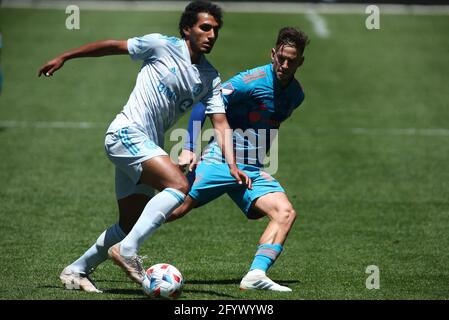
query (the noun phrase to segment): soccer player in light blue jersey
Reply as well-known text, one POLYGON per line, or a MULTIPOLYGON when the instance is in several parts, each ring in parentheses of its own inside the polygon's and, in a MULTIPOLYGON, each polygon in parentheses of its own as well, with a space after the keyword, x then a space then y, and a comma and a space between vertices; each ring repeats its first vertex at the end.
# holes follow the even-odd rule
MULTIPOLYGON (((240 284, 242 290, 255 289, 291 292, 291 289, 276 283, 267 277, 266 273, 280 254, 287 236, 296 218, 296 213, 278 181, 270 175, 262 170, 263 157, 269 149, 273 137, 269 134, 277 130, 280 126, 304 100, 304 91, 294 76, 298 68, 303 64, 304 58, 303 53, 308 41, 306 34, 294 28, 288 27, 280 29, 276 44, 271 53, 272 63, 238 74, 223 84, 223 95, 228 121, 234 132, 234 140, 237 164, 252 180, 252 190, 238 186, 226 170, 223 156, 215 140, 210 142, 203 152, 201 159, 195 171, 196 178, 184 203, 172 213, 167 221, 172 221, 181 217, 194 208, 205 204, 227 193, 246 215, 250 219, 256 219, 268 215, 269 222, 259 241, 259 245, 249 271, 243 278, 240 284)), ((194 130, 193 121, 205 122, 205 107, 200 103, 193 107, 189 124, 190 137, 179 158, 179 165, 193 168, 195 156, 195 143, 200 130, 194 130)))
POLYGON ((219 30, 222 25, 222 13, 220 7, 207 1, 193 1, 187 5, 180 19, 179 28, 181 39, 158 34, 150 34, 125 40, 110 40, 94 42, 66 52, 44 64, 39 71, 38 75, 52 76, 66 61, 74 58, 124 54, 130 55, 132 59, 144 61, 137 77, 136 84, 126 104, 110 125, 106 133, 105 144, 106 153, 115 166, 116 190, 119 212, 119 221, 104 231, 93 245, 79 258, 62 271, 60 278, 68 289, 79 289, 91 292, 100 292, 88 276, 98 265, 109 257, 126 272, 131 279, 138 283, 143 282, 144 272, 140 258, 137 254, 142 243, 161 225, 174 209, 182 203, 189 188, 186 178, 163 149, 165 133, 181 116, 190 107, 200 101, 206 106, 206 114, 210 116, 228 165, 228 172, 237 181, 250 187, 251 182, 246 174, 236 167, 232 144, 232 134, 227 121, 221 93, 221 81, 217 71, 206 59, 203 55, 210 53, 217 39, 219 30), (156 196, 154 190, 160 191, 156 196))

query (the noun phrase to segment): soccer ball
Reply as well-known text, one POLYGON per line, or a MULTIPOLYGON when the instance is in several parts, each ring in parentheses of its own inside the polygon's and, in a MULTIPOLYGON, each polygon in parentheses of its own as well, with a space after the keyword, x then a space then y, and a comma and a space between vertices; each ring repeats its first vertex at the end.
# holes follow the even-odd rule
POLYGON ((143 292, 149 297, 153 299, 174 299, 178 298, 181 294, 184 283, 183 277, 179 270, 175 267, 169 264, 165 263, 161 263, 152 266, 146 270, 146 274, 142 283, 143 292))

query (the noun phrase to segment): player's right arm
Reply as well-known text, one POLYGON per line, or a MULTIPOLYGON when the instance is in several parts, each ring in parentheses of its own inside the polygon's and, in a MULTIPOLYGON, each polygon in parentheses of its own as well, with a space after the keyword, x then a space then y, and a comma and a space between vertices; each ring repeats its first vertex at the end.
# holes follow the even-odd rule
POLYGON ((97 57, 110 55, 129 54, 127 44, 127 40, 104 40, 87 44, 80 47, 65 52, 44 64, 39 70, 38 74, 39 78, 43 73, 46 76, 52 76, 54 72, 61 68, 67 60, 83 57, 97 57))

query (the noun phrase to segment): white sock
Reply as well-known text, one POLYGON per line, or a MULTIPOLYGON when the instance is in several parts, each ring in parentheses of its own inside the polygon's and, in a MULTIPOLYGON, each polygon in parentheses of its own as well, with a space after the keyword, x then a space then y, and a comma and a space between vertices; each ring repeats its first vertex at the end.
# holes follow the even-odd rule
POLYGON ((135 256, 143 242, 156 230, 160 227, 160 226, 175 209, 183 203, 185 196, 183 193, 178 190, 171 188, 166 188, 151 199, 147 204, 138 220, 130 232, 120 243, 120 254, 124 256, 135 256))
POLYGON ((119 242, 125 238, 126 234, 122 230, 118 224, 114 224, 102 233, 94 244, 77 260, 70 265, 70 268, 73 272, 87 274, 91 272, 100 264, 105 261, 108 257, 108 249, 113 245, 119 242))

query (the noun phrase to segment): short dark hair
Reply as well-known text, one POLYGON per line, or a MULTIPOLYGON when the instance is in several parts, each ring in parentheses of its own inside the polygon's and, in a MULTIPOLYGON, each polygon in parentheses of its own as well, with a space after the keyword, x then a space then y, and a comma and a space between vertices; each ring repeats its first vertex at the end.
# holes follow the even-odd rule
POLYGON ((179 31, 182 38, 186 38, 185 37, 183 29, 187 27, 192 27, 198 20, 198 13, 208 13, 212 15, 218 23, 220 29, 223 25, 222 16, 222 10, 219 6, 208 1, 199 1, 194 1, 190 3, 186 6, 184 11, 181 16, 179 24, 179 31))
POLYGON ((310 41, 307 35, 302 31, 298 30, 293 27, 285 27, 280 29, 276 43, 276 51, 282 46, 288 45, 289 46, 293 46, 297 48, 301 52, 301 56, 303 54, 306 46, 310 41))

